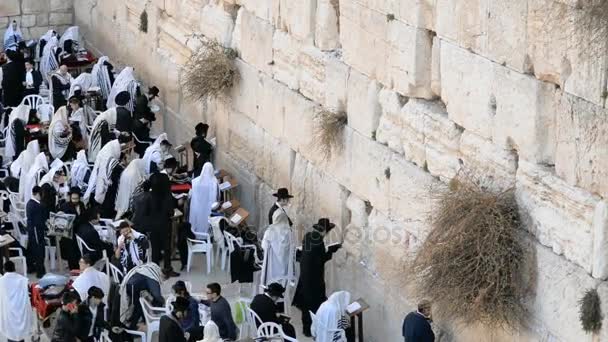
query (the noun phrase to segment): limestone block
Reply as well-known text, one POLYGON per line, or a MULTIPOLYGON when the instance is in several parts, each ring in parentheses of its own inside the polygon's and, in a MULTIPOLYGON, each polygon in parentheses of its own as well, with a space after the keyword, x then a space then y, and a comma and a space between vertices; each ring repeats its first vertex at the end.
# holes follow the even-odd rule
POLYGON ((252 120, 244 115, 233 110, 230 114, 230 122, 238 122, 238 125, 230 125, 229 130, 228 147, 227 151, 236 158, 238 158, 241 162, 241 167, 246 170, 254 171, 257 160, 260 156, 264 148, 264 133, 262 129, 256 126, 252 120))
POLYGON ((274 18, 279 16, 280 4, 280 0, 239 0, 239 3, 249 11, 264 20, 272 22, 274 18))
POLYGON ((555 116, 557 101, 554 85, 539 81, 533 77, 516 72, 508 68, 493 63, 494 69, 492 91, 492 105, 496 107, 493 122, 493 142, 504 148, 515 148, 524 159, 541 163, 554 164, 556 138, 555 133, 556 129, 555 116))
POLYGON ((537 275, 535 292, 536 296, 532 299, 530 304, 533 317, 539 317, 548 331, 547 335, 552 335, 556 338, 551 340, 592 342, 593 338, 591 334, 587 334, 582 330, 579 318, 579 306, 578 302, 586 290, 597 287, 600 283, 588 275, 579 267, 554 254, 547 248, 536 244, 536 268, 537 275))
POLYGON ((300 43, 289 34, 278 30, 274 32, 273 43, 273 59, 274 63, 272 69, 274 78, 286 84, 290 89, 299 90, 299 75, 298 62, 300 46, 300 43))
POLYGON ((333 110, 340 111, 346 111, 347 103, 347 96, 348 82, 350 70, 348 66, 336 55, 329 55, 326 60, 325 67, 325 101, 324 106, 333 110))
POLYGON ((605 197, 608 195, 608 147, 608 124, 606 120, 607 110, 576 97, 564 93, 559 104, 557 115, 557 141, 555 167, 557 175, 566 180, 569 184, 578 186, 605 197))
POLYGON ((252 130, 252 132, 262 134, 261 141, 262 145, 260 150, 256 150, 254 154, 254 173, 274 189, 290 184, 292 171, 291 166, 295 155, 287 144, 280 141, 262 130, 252 130))
POLYGON ((598 203, 598 198, 590 193, 572 186, 541 167, 524 161, 520 161, 517 177, 516 194, 526 229, 536 236, 540 243, 553 249, 556 254, 561 255, 575 263, 591 274, 592 268, 593 244, 593 225, 595 209, 598 203))
MULTIPOLYGON (((608 312, 608 301, 605 300, 605 298, 608 298, 608 284, 605 282, 601 282, 597 288, 598 294, 601 300, 601 307, 602 313, 608 312)), ((608 329, 601 329, 599 333, 599 341, 603 341, 608 339, 608 329)), ((608 317, 604 314, 602 323, 602 327, 605 327, 608 322, 608 317)))
MULTIPOLYGON (((8 25, 9 21, 9 17, 0 17, 0 27, 3 27, 3 31, 8 25)), ((2 34, 4 34, 3 32, 2 34)))
POLYGON ((596 204, 593 220, 593 263, 592 267, 593 271, 592 273, 593 277, 604 280, 608 279, 608 204, 605 200, 601 200, 596 204))
POLYGON ((301 0, 297 1, 285 0, 280 0, 280 23, 279 27, 284 31, 289 33, 299 40, 309 43, 312 43, 315 35, 315 24, 316 6, 317 0, 301 0))
POLYGON ((32 39, 38 39, 47 32, 50 28, 47 26, 35 26, 37 27, 32 27, 29 29, 32 39))
POLYGON ((317 0, 316 17, 315 24, 316 22, 315 35, 315 45, 322 50, 332 50, 340 47, 340 43, 339 34, 337 6, 337 0, 317 0))
POLYGON ((391 161, 393 153, 389 148, 355 131, 352 136, 351 177, 352 181, 350 185, 350 190, 362 199, 370 202, 373 207, 386 214, 389 212, 389 181, 386 170, 391 168, 391 161))
MULTIPOLYGON (((404 154, 404 145, 402 139, 405 135, 402 114, 401 110, 403 106, 398 94, 393 91, 386 89, 382 89, 378 95, 381 108, 381 114, 376 132, 376 138, 378 142, 386 145, 394 151, 400 154, 404 154)), ((416 159, 413 149, 409 149, 408 160, 412 161, 421 166, 424 161, 424 155, 420 156, 416 159)), ((415 134, 422 132, 422 128, 419 131, 407 132, 415 134)))
POLYGON ((404 21, 416 27, 422 28, 433 31, 435 30, 435 19, 437 2, 441 0, 404 0, 395 2, 399 9, 398 13, 395 13, 399 19, 404 21))
POLYGON ((299 57, 298 55, 299 83, 299 89, 302 94, 318 103, 325 103, 325 89, 326 73, 325 64, 326 58, 325 54, 313 46, 307 46, 309 45, 301 47, 299 57))
POLYGON ((286 92, 290 91, 285 85, 267 76, 262 76, 260 79, 260 93, 258 96, 259 105, 256 123, 273 136, 279 139, 283 139, 284 137, 283 131, 285 123, 285 107, 284 100, 286 92))
POLYGON ((608 47, 608 40, 597 38, 599 34, 595 28, 605 26, 599 17, 589 17, 586 11, 580 10, 566 4, 548 0, 530 0, 528 4, 528 49, 535 76, 540 79, 559 84, 565 91, 585 99, 599 105, 603 105, 605 101, 607 58, 605 52, 608 47))
MULTIPOLYGON (((38 13, 44 13, 49 11, 49 1, 31 0, 22 0, 21 5, 21 9, 23 14, 38 13)), ((4 11, 0 11, 1 12, 3 16, 4 15, 4 11)))
POLYGON ((32 27, 36 25, 36 15, 25 15, 21 16, 20 24, 22 28, 28 28, 32 27))
POLYGON ((486 21, 488 1, 484 0, 436 0, 436 29, 437 35, 452 42, 457 42, 458 45, 466 49, 471 49, 477 52, 483 51, 486 44, 487 37, 486 30, 487 21, 486 21))
POLYGON ((392 87, 398 92, 406 96, 429 99, 433 96, 431 92, 431 72, 432 50, 432 39, 430 31, 415 28, 399 21, 393 20, 388 23, 387 39, 389 48, 387 52, 387 71, 384 78, 380 78, 381 82, 392 87))
POLYGON ((191 55, 192 51, 188 44, 188 33, 179 22, 172 18, 167 18, 161 21, 158 36, 158 46, 157 51, 167 58, 171 60, 176 64, 183 65, 191 55))
POLYGON ((350 76, 348 80, 348 98, 347 105, 348 125, 360 133, 369 138, 373 137, 378 126, 380 114, 380 108, 378 100, 378 96, 381 86, 375 81, 371 80, 362 74, 351 68, 350 76))
POLYGON ((255 68, 239 59, 236 60, 236 65, 239 72, 239 78, 237 82, 231 90, 231 97, 233 106, 235 110, 246 115, 256 122, 257 120, 257 103, 258 95, 261 91, 261 85, 259 72, 255 68))
POLYGON ((491 96, 492 82, 492 62, 446 41, 442 41, 440 49, 441 67, 441 95, 449 114, 449 118, 461 126, 485 138, 491 138, 492 116, 493 105, 491 96))
POLYGON ((461 135, 460 146, 460 152, 462 163, 465 169, 474 171, 476 175, 480 175, 492 181, 492 185, 497 189, 502 190, 512 187, 515 183, 515 177, 518 166, 518 156, 514 151, 504 149, 492 143, 491 141, 473 133, 466 129, 461 135))
POLYGON ((48 26, 49 24, 49 16, 47 13, 43 13, 41 14, 37 14, 36 17, 36 26, 48 26))
POLYGON ((487 1, 488 5, 487 25, 487 47, 484 52, 483 55, 500 64, 505 64, 521 72, 527 72, 530 67, 526 54, 527 38, 528 38, 526 24, 528 5, 528 1, 497 0, 499 1, 487 1))
POLYGON ((311 141, 313 134, 313 119, 315 112, 315 103, 306 98, 294 91, 286 91, 284 96, 285 110, 285 121, 283 132, 283 140, 287 142, 294 151, 304 153, 311 150, 311 141))
POLYGON ((273 71, 270 64, 273 60, 273 28, 271 24, 255 16, 241 7, 236 20, 236 26, 233 35, 233 45, 238 51, 241 58, 248 63, 256 67, 257 69, 269 74, 273 71))
POLYGON ((73 1, 65 0, 50 0, 50 11, 66 11, 72 9, 73 3, 73 1))
POLYGON ((351 218, 350 223, 356 227, 361 228, 368 226, 368 220, 369 214, 366 207, 365 201, 362 200, 355 195, 351 193, 348 197, 346 203, 346 207, 350 210, 351 214, 351 218))
POLYGON ((0 12, 2 16, 16 16, 20 14, 21 12, 20 5, 20 1, 18 0, 3 0, 0 4, 0 12))
POLYGON ((192 31, 192 28, 198 27, 200 25, 202 13, 202 9, 209 3, 209 0, 182 0, 179 6, 179 13, 176 19, 178 19, 182 26, 189 31, 192 31))
POLYGON ((52 25, 69 25, 73 22, 73 18, 72 13, 66 13, 61 12, 57 13, 50 13, 49 16, 49 24, 52 25))
POLYGON ((441 48, 440 50, 441 41, 439 37, 435 36, 432 41, 431 62, 431 86, 430 84, 432 94, 436 97, 441 97, 441 48))
POLYGON ((202 9, 202 19, 200 22, 200 30, 205 36, 215 40, 226 46, 230 46, 235 23, 231 15, 223 10, 220 6, 213 4, 209 4, 202 9))

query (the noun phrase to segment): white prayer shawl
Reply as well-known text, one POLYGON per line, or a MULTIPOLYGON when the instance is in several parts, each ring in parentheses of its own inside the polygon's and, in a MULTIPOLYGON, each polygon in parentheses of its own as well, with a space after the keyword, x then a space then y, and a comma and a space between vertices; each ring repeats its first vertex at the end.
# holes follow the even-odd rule
POLYGON ((204 164, 201 175, 192 181, 191 200, 189 222, 192 226, 192 230, 196 232, 209 233, 209 220, 212 204, 218 200, 218 183, 214 174, 214 170, 212 164, 208 162, 204 164))
POLYGON ((13 29, 13 21, 10 21, 4 35, 3 46, 4 44, 4 50, 12 50, 16 51, 19 42, 23 41, 23 35, 20 29, 20 25, 18 23, 16 29, 13 29), (15 37, 17 38, 15 41, 15 37))
POLYGON ((16 154, 16 133, 14 129, 13 125, 16 120, 20 120, 25 126, 29 120, 30 107, 21 103, 18 107, 17 107, 10 113, 8 127, 8 136, 6 140, 5 151, 4 156, 7 161, 11 161, 16 154))
POLYGON ((86 174, 89 170, 89 166, 85 150, 80 150, 77 154, 76 160, 72 163, 71 172, 70 187, 76 187, 83 189, 86 185, 85 180, 86 174))
MULTIPOLYGON (((131 277, 132 277, 136 274, 140 274, 152 280, 162 284, 162 273, 160 268, 157 264, 153 263, 148 263, 135 267, 126 274, 120 286, 119 292, 120 296, 120 320, 123 324, 130 318, 132 311, 132 307, 134 304, 131 299, 127 294, 127 285, 131 277)), ((139 303, 135 304, 139 306, 139 303)))
MULTIPOLYGON (((333 293, 319 308, 316 314, 316 318, 311 327, 312 335, 316 337, 315 342, 334 342, 334 334, 327 331, 329 330, 338 329, 338 323, 346 313, 346 308, 350 302, 350 293, 346 291, 339 291, 333 293)), ((347 342, 345 340, 339 342, 347 342)))
POLYGON ((129 210, 129 205, 133 194, 138 185, 146 178, 143 159, 135 159, 130 162, 121 175, 115 205, 115 209, 117 212, 116 219, 118 219, 129 210))
POLYGON ((33 334, 32 309, 29 294, 28 279, 22 275, 12 272, 8 272, 0 278, 0 330, 5 337, 11 340, 18 341, 28 339, 33 334))
POLYGON ((295 251, 296 247, 293 233, 289 225, 289 220, 287 215, 282 211, 277 210, 273 215, 273 224, 269 226, 264 234, 261 246, 264 251, 264 259, 261 280, 262 285, 267 285, 279 279, 295 279, 295 251))
POLYGON ((110 72, 107 66, 103 63, 109 62, 109 58, 106 56, 102 56, 97 62, 94 66, 91 74, 93 78, 93 86, 99 87, 103 99, 108 99, 112 86, 110 76, 110 72))
POLYGON ((74 95, 75 91, 80 89, 82 95, 85 95, 86 93, 93 85, 94 78, 93 78, 92 74, 88 73, 82 73, 74 79, 71 83, 69 92, 68 99, 74 95))
POLYGON ((44 104, 40 104, 37 108, 37 115, 41 122, 44 123, 49 123, 51 120, 54 113, 54 108, 53 106, 49 104, 43 103, 44 104))
POLYGON ((66 106, 63 106, 58 109, 54 115, 49 128, 48 140, 49 152, 53 158, 62 158, 67 150, 72 138, 71 129, 68 120, 68 115, 66 106), (67 131, 71 132, 66 136, 61 136, 67 131))
MULTIPOLYGON (((53 102, 53 84, 52 80, 53 78, 57 78, 64 86, 67 85, 71 84, 73 80, 71 75, 69 72, 64 75, 61 74, 59 70, 55 71, 57 72, 52 73, 50 77, 49 78, 49 102, 51 105, 55 105, 53 102)), ((65 90, 63 90, 62 93, 66 100, 68 99, 69 91, 69 89, 65 90)))
POLYGON ((19 182, 24 182, 24 186, 23 189, 24 191, 22 196, 25 204, 31 199, 32 193, 32 188, 37 185, 38 181, 38 177, 40 172, 49 172, 49 167, 48 162, 45 154, 42 152, 37 155, 32 166, 28 172, 26 176, 21 178, 19 182))
POLYGON ((56 32, 53 29, 49 30, 42 36, 40 38, 37 45, 36 44, 35 59, 37 61, 39 61, 42 56, 40 52, 44 52, 40 50, 41 48, 41 42, 44 41, 47 43, 49 42, 51 38, 56 36, 56 32))
POLYGON ((203 335, 204 337, 202 341, 200 342, 223 342, 223 339, 220 337, 219 328, 215 322, 211 321, 210 321, 205 324, 204 329, 203 335))
POLYGON ((92 266, 87 268, 74 280, 73 287, 78 293, 83 301, 88 298, 88 291, 91 287, 95 286, 101 289, 105 295, 104 300, 108 297, 110 285, 110 280, 107 274, 99 271, 92 266))
POLYGON ((71 40, 77 44, 80 40, 79 31, 79 27, 77 26, 72 26, 67 29, 61 37, 60 41, 59 42, 59 47, 63 49, 64 49, 64 45, 66 40, 71 40))
POLYGON ((145 171, 147 176, 151 174, 151 163, 153 162, 159 165, 165 160, 164 156, 165 157, 161 147, 161 142, 168 139, 166 133, 161 133, 156 139, 153 144, 148 147, 145 152, 143 158, 145 167, 145 171))
POLYGON ((106 107, 111 108, 116 106, 115 99, 117 94, 123 91, 129 92, 130 96, 130 101, 125 107, 129 109, 130 112, 133 112, 136 95, 136 91, 139 84, 138 83, 134 76, 134 69, 131 67, 125 67, 116 78, 107 99, 107 103, 106 107))
POLYGON ((87 189, 83 198, 84 203, 88 203, 92 193, 95 192, 95 199, 98 203, 102 203, 105 198, 106 192, 111 183, 110 175, 113 168, 119 160, 121 152, 121 147, 118 140, 112 140, 102 148, 97 157, 92 171, 89 180, 87 189))
POLYGON ((88 126, 92 126, 96 117, 95 111, 90 107, 86 105, 83 107, 79 108, 76 112, 72 113, 69 120, 73 122, 77 122, 83 139, 86 142, 88 147, 89 135, 88 126))
POLYGON ((17 160, 14 161, 10 166, 11 175, 16 178, 19 178, 23 175, 27 174, 34 161, 36 157, 40 153, 40 149, 38 140, 32 140, 27 144, 26 150, 22 151, 17 160))
POLYGON ((59 68, 59 63, 55 55, 55 51, 58 45, 58 40, 56 36, 52 36, 47 42, 43 50, 43 54, 40 63, 40 71, 43 78, 46 83, 50 85, 50 76, 52 72, 59 68))
POLYGON ((51 164, 50 170, 41 178, 38 184, 40 186, 41 186, 47 183, 53 186, 57 191, 59 187, 55 184, 54 179, 55 174, 61 170, 64 166, 65 164, 59 159, 55 159, 51 164))
MULTIPOLYGON (((133 241, 129 244, 129 248, 128 252, 131 258, 131 260, 135 266, 139 266, 143 264, 145 260, 140 260, 140 255, 138 246, 136 242, 134 241, 137 241, 144 235, 132 229, 131 228, 131 233, 133 237, 133 241)), ((122 235, 120 235, 117 240, 117 245, 122 245, 120 244, 124 243, 125 237, 122 235)))
POLYGON ((116 108, 110 108, 96 117, 93 123, 89 138, 89 153, 88 157, 90 162, 94 162, 98 154, 102 148, 102 141, 101 132, 102 126, 106 123, 110 132, 114 130, 116 123, 117 117, 116 108))

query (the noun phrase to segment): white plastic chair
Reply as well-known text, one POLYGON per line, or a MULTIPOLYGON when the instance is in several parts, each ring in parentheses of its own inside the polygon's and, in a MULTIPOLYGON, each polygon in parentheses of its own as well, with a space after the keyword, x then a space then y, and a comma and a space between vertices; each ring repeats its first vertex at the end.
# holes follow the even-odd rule
POLYGON ((124 277, 124 273, 117 267, 111 263, 108 263, 109 268, 111 277, 115 283, 120 284, 121 284, 121 282, 124 277))
POLYGON ((230 253, 225 236, 221 230, 220 225, 220 220, 226 220, 226 217, 209 217, 209 223, 212 228, 213 235, 216 248, 216 261, 221 259, 221 270, 225 270, 227 258, 228 258, 230 253))
POLYGON ((49 237, 45 237, 45 262, 49 263, 50 269, 55 270, 56 268, 56 259, 57 261, 56 255, 57 247, 55 246, 51 246, 51 242, 49 237))
POLYGON ((23 98, 23 99, 21 103, 22 104, 28 105, 31 109, 36 109, 41 105, 45 103, 44 99, 42 96, 38 95, 28 95, 23 98))
POLYGON ((277 324, 273 322, 268 322, 261 324, 257 330, 257 337, 274 338, 281 338, 284 334, 281 327, 277 324))
POLYGON ((251 249, 253 253, 255 259, 255 263, 259 265, 260 267, 262 262, 259 258, 257 252, 257 248, 255 245, 251 244, 243 244, 243 242, 242 238, 237 238, 233 235, 226 231, 225 230, 224 235, 228 243, 229 252, 231 253, 233 252, 235 248, 234 249, 235 244, 242 249, 251 249))
POLYGON ((50 122, 55 112, 55 110, 54 106, 48 103, 44 103, 44 104, 39 105, 37 109, 37 115, 41 122, 46 122, 46 123, 50 122))
POLYGON ((240 339, 255 337, 257 337, 258 326, 261 326, 263 322, 256 312, 250 308, 251 301, 246 302, 247 306, 247 310, 245 320, 246 325, 246 329, 241 329, 241 334, 240 339), (249 333, 244 333, 245 330, 249 333))
MULTIPOLYGON (((96 252, 96 250, 89 247, 85 242, 80 236, 76 235, 77 244, 80 252, 82 256, 83 255, 88 254, 92 252, 96 252)), ((102 258, 104 259, 108 259, 107 254, 107 253, 104 249, 102 252, 102 258)))
POLYGON ((139 140, 135 134, 132 134, 132 136, 134 139, 136 143, 141 144, 147 145, 151 145, 153 143, 150 141, 143 141, 139 140))
POLYGON ((21 264, 22 275, 27 278, 27 261, 25 257, 21 248, 9 248, 10 253, 11 252, 17 252, 18 256, 10 257, 10 260, 17 264, 17 263, 21 264))
POLYGON ((25 219, 18 216, 17 214, 10 212, 8 215, 8 219, 14 227, 13 231, 12 231, 14 235, 13 236, 21 245, 22 246, 27 246, 28 239, 28 235, 22 233, 19 227, 19 223, 20 224, 24 227, 26 227, 26 223, 25 219))
MULTIPOLYGON (((321 324, 320 322, 316 320, 316 315, 311 311, 309 311, 310 316, 313 323, 316 327, 317 329, 321 329, 322 332, 329 334, 332 336, 336 334, 334 333, 338 333, 339 337, 338 342, 345 342, 347 341, 345 331, 342 329, 329 329, 321 324)), ((314 331, 312 336, 316 337, 314 331)))
POLYGON ((211 271, 211 266, 213 263, 213 246, 210 239, 210 235, 203 233, 195 233, 198 239, 187 239, 188 249, 187 268, 187 272, 190 272, 192 262, 192 258, 194 254, 200 253, 204 253, 206 255, 207 271, 208 275, 211 271))
POLYGON ((166 308, 152 307, 144 298, 140 298, 140 302, 146 325, 146 342, 152 342, 153 335, 155 332, 159 332, 160 319, 162 315, 167 314, 166 308))

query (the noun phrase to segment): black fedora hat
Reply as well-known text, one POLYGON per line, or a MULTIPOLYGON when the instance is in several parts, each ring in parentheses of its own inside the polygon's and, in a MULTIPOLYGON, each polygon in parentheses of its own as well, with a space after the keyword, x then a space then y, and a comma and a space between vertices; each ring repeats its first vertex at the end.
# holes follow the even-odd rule
POLYGON ((279 198, 277 199, 293 198, 293 196, 289 194, 289 192, 287 188, 279 188, 275 194, 273 194, 273 196, 279 198))
POLYGON ((281 284, 277 283, 271 283, 265 288, 265 292, 269 295, 271 296, 275 296, 280 298, 284 298, 284 295, 285 289, 281 284))
POLYGON ((335 227, 335 224, 331 222, 329 218, 320 218, 317 223, 313 225, 313 228, 319 231, 324 231, 328 232, 335 227))
POLYGON ((175 312, 176 311, 188 311, 190 303, 186 298, 182 297, 177 297, 172 303, 175 312))

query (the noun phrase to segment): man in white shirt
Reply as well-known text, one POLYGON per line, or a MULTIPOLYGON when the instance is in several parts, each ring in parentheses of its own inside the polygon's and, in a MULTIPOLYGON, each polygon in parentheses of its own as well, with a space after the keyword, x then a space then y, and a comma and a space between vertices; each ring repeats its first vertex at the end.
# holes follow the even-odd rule
POLYGON ((25 80, 23 81, 24 91, 24 96, 31 95, 35 95, 39 94, 39 89, 42 82, 42 77, 39 71, 35 70, 33 63, 30 59, 25 62, 26 73, 25 71, 25 80))
POLYGON ((105 293, 109 293, 110 281, 108 275, 95 269, 92 265, 90 257, 85 254, 82 257, 79 263, 81 274, 76 279, 73 284, 73 288, 77 291, 82 301, 88 298, 88 292, 90 288, 94 286, 100 288, 105 293))

